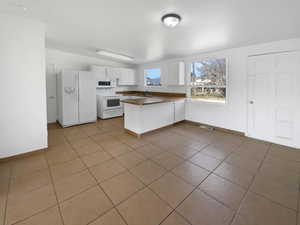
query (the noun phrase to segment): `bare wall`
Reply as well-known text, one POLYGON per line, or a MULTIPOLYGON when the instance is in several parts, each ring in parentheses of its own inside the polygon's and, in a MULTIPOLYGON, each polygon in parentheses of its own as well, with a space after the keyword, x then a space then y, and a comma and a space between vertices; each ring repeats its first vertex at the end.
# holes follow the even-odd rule
POLYGON ((3 158, 47 147, 47 126, 46 103, 45 66, 45 27, 42 23, 28 19, 8 15, 4 14, 0 14, 0 94, 1 98, 0 105, 0 158, 3 158))

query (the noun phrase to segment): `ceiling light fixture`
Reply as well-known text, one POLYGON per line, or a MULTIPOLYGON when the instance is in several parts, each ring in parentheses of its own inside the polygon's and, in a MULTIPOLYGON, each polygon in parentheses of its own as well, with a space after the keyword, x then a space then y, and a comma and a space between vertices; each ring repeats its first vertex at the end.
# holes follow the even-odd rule
POLYGON ((124 55, 111 52, 103 50, 98 50, 100 51, 95 52, 99 55, 105 56, 118 59, 127 61, 131 61, 135 59, 134 58, 129 56, 124 55))
POLYGON ((175 27, 180 23, 181 19, 181 18, 178 14, 170 13, 171 14, 167 14, 163 16, 161 20, 164 24, 166 26, 171 28, 175 27))

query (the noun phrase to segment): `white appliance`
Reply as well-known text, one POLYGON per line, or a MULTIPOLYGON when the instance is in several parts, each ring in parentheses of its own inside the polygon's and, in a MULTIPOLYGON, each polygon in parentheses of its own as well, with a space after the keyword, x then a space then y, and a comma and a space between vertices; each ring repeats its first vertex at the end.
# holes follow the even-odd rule
POLYGON ((107 67, 92 65, 90 68, 91 71, 95 74, 96 80, 96 88, 112 88, 116 86, 115 81, 112 76, 109 75, 109 70, 107 67))
POLYGON ((64 127, 72 126, 73 125, 86 123, 93 122, 97 120, 96 97, 95 76, 92 72, 64 70, 58 75, 57 80, 57 89, 58 111, 58 120, 60 124, 64 127))
POLYGON ((108 81, 98 80, 95 82, 97 82, 97 86, 95 87, 100 88, 113 88, 114 86, 112 81, 108 81))
POLYGON ((123 114, 123 104, 119 101, 121 101, 121 96, 115 95, 97 95, 97 107, 98 117, 102 119, 112 118, 115 117, 122 116, 123 114))

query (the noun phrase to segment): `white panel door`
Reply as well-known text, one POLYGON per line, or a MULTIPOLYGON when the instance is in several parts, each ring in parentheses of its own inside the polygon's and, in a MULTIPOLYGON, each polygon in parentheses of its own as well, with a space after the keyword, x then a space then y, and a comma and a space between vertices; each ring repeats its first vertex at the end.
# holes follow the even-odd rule
POLYGON ((276 143, 293 147, 300 147, 299 142, 296 137, 299 135, 299 115, 299 105, 297 101, 300 97, 297 85, 297 80, 300 74, 299 71, 300 55, 297 51, 293 53, 288 53, 274 54, 261 56, 249 57, 248 62, 248 136, 276 143))
POLYGON ((46 85, 47 105, 47 119, 48 123, 51 123, 56 122, 57 118, 57 114, 56 89, 56 72, 55 65, 53 64, 49 65, 47 65, 46 74, 46 85))
POLYGON ((63 110, 63 124, 61 125, 68 126, 78 124, 78 94, 78 72, 74 71, 64 71, 62 75, 62 82, 63 110))
POLYGON ((97 105, 96 100, 96 95, 95 74, 91 72, 81 72, 83 71, 79 72, 79 122, 82 123, 91 122, 96 120, 97 116, 96 109, 97 105))

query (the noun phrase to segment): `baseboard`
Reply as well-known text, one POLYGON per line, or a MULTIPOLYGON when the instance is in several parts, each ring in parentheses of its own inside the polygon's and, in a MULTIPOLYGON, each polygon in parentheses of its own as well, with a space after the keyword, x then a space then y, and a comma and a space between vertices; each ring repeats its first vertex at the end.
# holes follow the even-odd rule
POLYGON ((48 148, 42 148, 44 149, 40 149, 28 152, 15 155, 3 158, 0 159, 0 162, 7 162, 7 161, 19 159, 28 157, 36 155, 41 153, 47 149, 48 148))
POLYGON ((200 126, 201 125, 209 127, 215 130, 216 130, 227 133, 232 134, 238 135, 241 136, 245 136, 245 133, 243 132, 241 132, 229 129, 218 127, 207 124, 197 122, 188 120, 185 120, 185 122, 196 125, 200 126))

